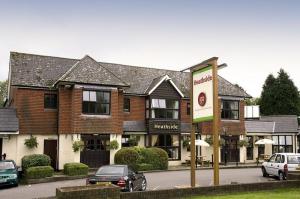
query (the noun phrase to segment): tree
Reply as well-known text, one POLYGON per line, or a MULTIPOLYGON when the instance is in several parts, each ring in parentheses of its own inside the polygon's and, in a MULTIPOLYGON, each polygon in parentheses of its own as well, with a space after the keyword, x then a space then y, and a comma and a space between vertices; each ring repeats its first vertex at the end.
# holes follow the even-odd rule
POLYGON ((7 80, 3 81, 0 81, 0 107, 3 107, 4 103, 5 100, 7 96, 7 92, 8 82, 7 80))
POLYGON ((249 99, 245 99, 247 100, 245 101, 247 106, 256 105, 260 105, 260 98, 253 98, 249 99))
POLYGON ((276 79, 271 73, 267 78, 263 86, 263 90, 261 94, 260 107, 262 115, 298 115, 300 112, 300 98, 298 88, 294 84, 287 73, 282 69, 278 72, 278 76, 276 79))

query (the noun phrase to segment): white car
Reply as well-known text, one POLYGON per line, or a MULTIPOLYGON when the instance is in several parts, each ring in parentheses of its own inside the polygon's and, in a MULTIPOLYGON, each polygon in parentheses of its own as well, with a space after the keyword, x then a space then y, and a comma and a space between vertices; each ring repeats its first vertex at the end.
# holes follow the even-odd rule
POLYGON ((281 180, 286 180, 287 178, 288 171, 293 171, 300 170, 300 153, 276 153, 271 156, 269 160, 263 163, 261 168, 263 176, 266 177, 270 175, 276 176, 281 180))

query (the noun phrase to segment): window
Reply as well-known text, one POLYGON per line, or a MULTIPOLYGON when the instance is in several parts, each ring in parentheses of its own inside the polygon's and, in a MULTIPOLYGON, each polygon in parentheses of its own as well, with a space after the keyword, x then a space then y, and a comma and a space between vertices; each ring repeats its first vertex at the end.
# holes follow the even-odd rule
POLYGON ((190 108, 190 103, 187 103, 187 115, 190 115, 190 110, 191 106, 190 108))
POLYGON ((122 147, 129 147, 130 146, 128 140, 129 142, 130 136, 131 135, 122 135, 121 143, 122 147))
MULTIPOLYGON (((258 157, 260 157, 265 154, 265 145, 258 145, 258 157)), ((264 136, 258 136, 258 140, 264 139, 264 136)))
POLYGON ((130 112, 130 98, 126 97, 124 99, 124 107, 123 108, 124 112, 130 112))
POLYGON ((272 149, 273 147, 273 153, 284 153, 293 152, 293 149, 292 136, 274 136, 272 137, 274 142, 272 149))
POLYGON ((179 117, 179 102, 178 100, 162 99, 152 99, 151 104, 151 118, 153 118, 158 119, 156 118, 165 119, 178 119, 179 117))
POLYGON ((222 100, 221 107, 221 118, 224 119, 235 120, 239 120, 239 103, 238 101, 226 100, 222 100))
POLYGON ((44 108, 51 109, 56 109, 57 107, 57 95, 55 94, 45 94, 44 97, 44 108))
POLYGON ((246 139, 248 143, 248 146, 246 147, 247 153, 247 160, 253 160, 253 136, 247 136, 246 139))
POLYGON ((108 115, 110 114, 110 102, 111 104, 110 96, 110 92, 104 91, 83 91, 83 101, 82 112, 88 114, 108 115))
POLYGON ((152 135, 151 138, 151 146, 153 146, 161 148, 165 150, 168 154, 170 160, 179 160, 180 158, 180 150, 179 139, 179 135, 167 134, 159 134, 157 135, 152 135))

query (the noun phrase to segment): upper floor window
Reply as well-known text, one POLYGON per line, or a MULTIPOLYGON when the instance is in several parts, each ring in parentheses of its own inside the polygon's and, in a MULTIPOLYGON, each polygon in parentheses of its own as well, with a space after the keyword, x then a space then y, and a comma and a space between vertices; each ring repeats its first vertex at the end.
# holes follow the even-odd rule
POLYGON ((189 115, 190 115, 190 107, 191 109, 190 104, 188 101, 187 106, 186 114, 189 115))
POLYGON ((173 119, 178 119, 179 115, 179 102, 178 100, 162 99, 152 99, 151 104, 151 117, 154 118, 173 119))
POLYGON ((110 92, 106 91, 83 91, 83 99, 82 112, 88 114, 108 115, 110 114, 110 110, 111 98, 110 92))
POLYGON ((223 119, 238 120, 239 118, 239 101, 227 100, 222 100, 221 107, 221 118, 223 119))
POLYGON ((45 94, 44 97, 44 108, 49 109, 56 109, 57 107, 57 94, 45 94))
POLYGON ((124 99, 124 107, 123 108, 124 112, 130 112, 130 98, 126 97, 124 99))

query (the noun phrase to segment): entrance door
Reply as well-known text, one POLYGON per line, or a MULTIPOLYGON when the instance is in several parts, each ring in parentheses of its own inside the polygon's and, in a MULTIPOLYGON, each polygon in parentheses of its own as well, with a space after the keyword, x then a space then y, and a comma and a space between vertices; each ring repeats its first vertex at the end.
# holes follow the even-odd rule
POLYGON ((225 145, 222 147, 221 152, 221 161, 224 162, 239 162, 240 158, 239 156, 240 156, 239 148, 238 146, 239 136, 226 136, 222 137, 225 141, 225 145))
POLYGON ((51 166, 55 169, 57 169, 57 140, 44 140, 44 154, 48 155, 51 159, 51 166))
POLYGON ((0 160, 2 160, 2 138, 0 138, 0 160))
POLYGON ((83 140, 85 145, 84 149, 81 153, 80 158, 80 162, 86 164, 90 167, 93 168, 97 168, 103 165, 109 164, 110 160, 110 151, 109 147, 110 135, 81 135, 82 140, 83 140))

